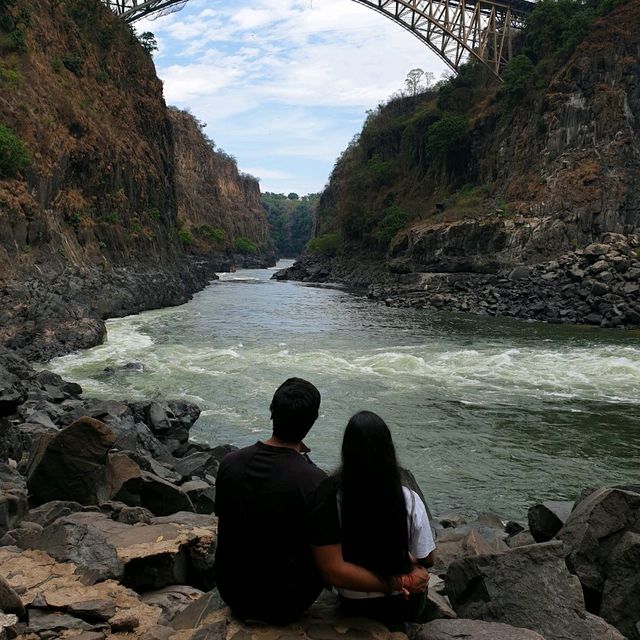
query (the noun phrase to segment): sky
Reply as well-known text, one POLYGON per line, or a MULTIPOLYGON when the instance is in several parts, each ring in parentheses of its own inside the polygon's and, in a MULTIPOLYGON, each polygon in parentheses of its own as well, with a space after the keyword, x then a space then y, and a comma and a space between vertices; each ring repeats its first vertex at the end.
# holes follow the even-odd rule
POLYGON ((436 80, 445 70, 445 64, 421 42, 395 22, 352 0, 190 0, 181 11, 154 20, 146 19, 134 23, 137 32, 152 31, 159 43, 154 58, 159 77, 163 80, 166 103, 188 110, 206 125, 205 133, 221 148, 236 157, 240 170, 259 177, 262 191, 305 194, 322 191, 337 158, 360 129, 368 111, 404 87, 405 76, 414 67, 435 73, 436 80))

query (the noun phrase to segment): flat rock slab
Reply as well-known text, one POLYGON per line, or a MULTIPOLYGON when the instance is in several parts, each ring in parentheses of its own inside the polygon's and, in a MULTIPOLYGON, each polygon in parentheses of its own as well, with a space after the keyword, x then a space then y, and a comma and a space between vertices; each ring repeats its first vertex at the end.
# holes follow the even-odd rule
MULTIPOLYGON (((118 558, 124 565, 123 583, 138 591, 157 589, 172 584, 190 584, 197 587, 211 588, 213 584, 213 563, 217 534, 217 517, 178 512, 169 517, 154 518, 150 524, 129 525, 106 518, 94 519, 94 525, 104 536, 107 542, 115 548, 118 558)), ((92 514, 75 514, 79 520, 88 520, 92 514)))
POLYGON ((408 640, 404 633, 390 632, 388 628, 380 623, 369 619, 341 617, 337 609, 336 598, 328 593, 323 593, 305 615, 290 625, 277 627, 264 625, 259 623, 246 624, 233 617, 228 608, 224 606, 215 590, 206 594, 178 615, 171 624, 175 631, 171 640, 408 640))
POLYGON ((463 619, 456 620, 437 620, 421 626, 409 635, 411 640, 546 640, 542 635, 528 629, 518 628, 505 624, 463 619))
MULTIPOLYGON (((36 620, 29 623, 39 625, 44 629, 43 625, 53 625, 52 629, 72 629, 90 631, 91 623, 85 625, 81 611, 98 607, 101 615, 105 615, 114 609, 114 615, 130 616, 138 619, 140 626, 127 637, 136 638, 149 628, 156 625, 161 614, 160 608, 143 603, 137 594, 111 579, 94 585, 84 585, 76 571, 76 566, 71 562, 60 563, 44 552, 37 550, 24 551, 14 547, 0 547, 0 567, 8 583, 20 596, 25 605, 38 604, 38 609, 31 609, 31 619, 36 611, 36 620), (62 612, 66 615, 64 619, 60 617, 50 619, 45 617, 62 612), (66 616, 76 621, 74 628, 67 626, 66 616), (42 610, 45 606, 52 610, 42 610)), ((66 637, 61 631, 60 637, 66 637)))

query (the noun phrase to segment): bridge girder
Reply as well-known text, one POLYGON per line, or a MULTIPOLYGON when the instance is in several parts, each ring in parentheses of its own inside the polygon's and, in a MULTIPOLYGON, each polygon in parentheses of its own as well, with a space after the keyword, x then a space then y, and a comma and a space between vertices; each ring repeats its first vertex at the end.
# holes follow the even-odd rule
MULTIPOLYGON (((456 72, 467 58, 475 58, 488 68, 497 78, 512 56, 512 43, 514 34, 523 27, 525 16, 534 5, 534 1, 524 0, 352 0, 378 12, 396 22, 409 31, 445 61, 448 66, 456 72)), ((159 16, 181 9, 188 0, 101 0, 117 15, 131 23, 145 17, 159 16)))

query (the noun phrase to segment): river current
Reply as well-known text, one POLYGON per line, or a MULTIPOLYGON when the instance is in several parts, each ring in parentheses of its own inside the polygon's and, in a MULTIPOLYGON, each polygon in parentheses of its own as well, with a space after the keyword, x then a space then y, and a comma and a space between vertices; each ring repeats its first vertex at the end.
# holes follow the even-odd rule
POLYGON ((531 501, 554 498, 573 498, 586 486, 640 481, 640 336, 636 333, 552 325, 410 309, 395 309, 340 289, 269 280, 274 269, 225 273, 185 305, 108 321, 108 340, 101 346, 54 360, 47 367, 83 385, 86 395, 113 399, 182 398, 197 403, 204 411, 191 432, 194 439, 212 444, 231 443, 242 447, 270 435, 269 404, 275 388, 287 377, 298 376, 312 381, 322 392, 321 416, 307 439, 315 462, 329 471, 338 463, 341 435, 350 415, 361 408, 378 412, 390 425, 402 463, 414 472, 434 511, 476 512, 490 509, 504 516, 522 518, 531 501), (105 367, 119 367, 130 362, 142 363, 144 371, 104 372, 105 367))

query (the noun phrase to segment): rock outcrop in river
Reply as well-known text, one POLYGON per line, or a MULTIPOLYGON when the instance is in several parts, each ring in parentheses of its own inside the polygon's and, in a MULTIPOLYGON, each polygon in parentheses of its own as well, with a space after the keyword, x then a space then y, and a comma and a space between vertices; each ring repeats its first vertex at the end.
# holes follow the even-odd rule
MULTIPOLYGON (((532 54, 538 65, 521 55, 505 73, 503 87, 495 87, 472 65, 438 89, 415 98, 396 98, 369 116, 361 134, 338 160, 318 210, 318 235, 311 245, 312 253, 288 274, 293 278, 332 280, 373 287, 370 294, 403 304, 567 322, 584 322, 604 326, 638 326, 636 270, 640 258, 637 235, 640 224, 640 29, 640 4, 628 0, 591 24, 583 40, 569 57, 559 49, 546 53, 543 43, 553 40, 550 27, 532 54), (607 244, 597 255, 591 253, 601 244, 607 244)), ((532 35, 525 30, 524 43, 530 48, 532 35)), ((562 30, 561 18, 554 14, 558 29, 562 30)))
POLYGON ((104 335, 103 318, 184 302, 211 279, 215 270, 234 264, 234 242, 239 236, 256 256, 271 258, 265 217, 260 207, 256 180, 239 174, 233 160, 197 143, 198 127, 168 112, 150 54, 138 41, 131 28, 110 13, 98 0, 37 1, 5 1, 0 9, 0 331, 0 342, 39 360, 98 343, 104 335), (189 229, 197 212, 209 229, 210 244, 201 247, 189 229), (206 170, 194 177, 185 172, 185 157, 191 153, 206 170), (221 233, 223 243, 213 241, 221 233))
MULTIPOLYGON (((250 637, 256 640, 408 640, 406 635, 369 620, 342 618, 333 596, 326 592, 303 618, 287 627, 275 628, 241 623, 232 617, 218 596, 213 559, 216 545, 215 488, 218 463, 231 447, 213 447, 189 441, 189 431, 201 412, 196 406, 180 401, 101 401, 84 398, 80 387, 48 371, 36 371, 15 353, 0 347, 0 638, 100 640, 107 637, 148 640, 239 640, 250 637)), ((437 536, 437 561, 432 574, 424 623, 408 628, 409 640, 443 640, 464 637, 473 640, 640 640, 640 485, 613 488, 588 489, 573 503, 545 502, 530 508, 528 522, 505 522, 495 514, 485 513, 470 521, 452 513, 432 519, 437 536)))

